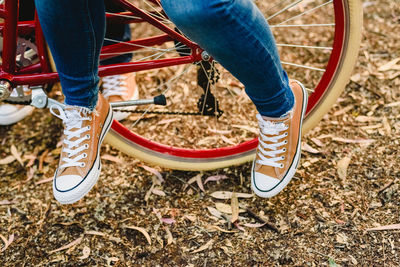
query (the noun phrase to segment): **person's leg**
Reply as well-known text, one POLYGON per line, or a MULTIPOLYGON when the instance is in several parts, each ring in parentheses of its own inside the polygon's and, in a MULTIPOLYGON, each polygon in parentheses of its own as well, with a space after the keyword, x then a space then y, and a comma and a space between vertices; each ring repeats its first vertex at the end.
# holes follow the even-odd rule
POLYGON ((100 157, 100 147, 105 135, 112 124, 112 109, 103 96, 98 94, 98 85, 99 81, 98 72, 99 57, 104 37, 105 17, 104 5, 103 1, 93 0, 36 0, 36 7, 41 25, 47 42, 52 53, 60 79, 62 88, 65 98, 66 108, 56 105, 50 107, 51 113, 62 119, 65 125, 63 145, 60 155, 60 162, 53 181, 53 192, 55 197, 60 203, 65 204, 76 202, 89 192, 99 178, 101 166, 100 157))
POLYGON ((275 42, 265 18, 251 0, 206 0, 202 1, 180 0, 162 0, 163 7, 167 14, 180 30, 196 42, 244 84, 247 93, 256 106, 261 115, 272 117, 278 117, 284 114, 293 107, 293 95, 290 89, 287 75, 281 65, 275 42))
POLYGON ((99 78, 97 74, 99 61, 99 55, 103 42, 105 30, 105 14, 103 1, 91 0, 60 0, 56 1, 48 0, 36 0, 36 7, 41 25, 48 44, 52 53, 60 78, 66 104, 84 107, 91 109, 95 107, 97 100, 99 78))
POLYGON ((252 0, 204 0, 200 1, 184 0, 162 0, 163 7, 167 14, 182 32, 196 42, 243 83, 249 96, 259 112, 257 116, 260 128, 259 144, 256 158, 253 163, 251 178, 252 188, 257 195, 264 197, 272 197, 281 191, 288 183, 294 175, 300 158, 301 136, 301 127, 307 101, 307 93, 302 85, 297 82, 289 82, 286 72, 282 68, 274 39, 271 33, 267 22, 252 0))

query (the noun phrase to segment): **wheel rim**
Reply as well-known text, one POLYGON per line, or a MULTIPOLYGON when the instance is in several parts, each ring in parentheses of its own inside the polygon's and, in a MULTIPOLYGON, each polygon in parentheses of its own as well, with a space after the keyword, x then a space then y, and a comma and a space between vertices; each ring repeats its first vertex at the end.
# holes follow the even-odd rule
MULTIPOLYGON (((215 158, 223 158, 232 157, 245 154, 254 150, 257 146, 258 142, 257 138, 236 145, 219 148, 205 149, 191 149, 165 145, 147 139, 131 131, 121 123, 115 121, 112 126, 112 130, 131 144, 135 144, 143 150, 168 157, 188 158, 199 159, 197 160, 205 159, 209 160, 215 158)), ((318 104, 320 99, 324 97, 324 94, 330 86, 333 80, 342 55, 346 31, 345 30, 345 12, 343 3, 341 0, 333 1, 334 10, 335 26, 334 24, 335 33, 332 48, 333 48, 324 72, 317 86, 309 98, 309 104, 307 110, 307 114, 311 114, 318 104)), ((326 1, 328 5, 331 1, 326 1)))

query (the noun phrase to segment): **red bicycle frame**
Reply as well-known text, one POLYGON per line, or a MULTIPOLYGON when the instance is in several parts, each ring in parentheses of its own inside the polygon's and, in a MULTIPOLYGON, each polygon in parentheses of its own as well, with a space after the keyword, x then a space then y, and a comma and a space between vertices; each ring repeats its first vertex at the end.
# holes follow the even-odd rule
MULTIPOLYGON (((3 5, 0 5, 0 17, 3 21, 0 25, 0 32, 3 38, 2 64, 0 68, 0 80, 8 80, 13 86, 22 85, 38 85, 58 82, 59 78, 57 72, 51 72, 50 62, 46 43, 37 17, 32 21, 18 21, 18 16, 19 0, 5 0, 3 5), (34 33, 38 51, 39 63, 26 67, 18 68, 16 64, 17 44, 17 37, 27 35, 34 33)), ((99 67, 99 76, 104 76, 120 74, 165 67, 196 62, 201 60, 201 55, 202 51, 199 46, 180 34, 165 25, 154 16, 123 0, 114 0, 114 2, 123 8, 128 11, 118 14, 107 14, 107 20, 116 20, 120 23, 148 23, 161 30, 165 34, 111 45, 102 48, 102 53, 107 54, 100 57, 102 59, 107 58, 109 54, 123 53, 132 52, 139 49, 144 46, 160 45, 167 42, 177 41, 191 48, 192 54, 190 55, 173 58, 114 64, 99 67)), ((158 0, 152 0, 152 2, 159 5, 158 0)))

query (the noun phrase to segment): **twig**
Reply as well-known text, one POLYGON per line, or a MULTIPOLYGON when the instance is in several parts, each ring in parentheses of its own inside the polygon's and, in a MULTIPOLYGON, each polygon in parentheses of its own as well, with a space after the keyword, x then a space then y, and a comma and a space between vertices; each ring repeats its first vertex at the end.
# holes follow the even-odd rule
POLYGON ((190 186, 193 190, 198 191, 199 191, 199 189, 195 187, 191 184, 189 184, 184 180, 181 178, 171 174, 169 176, 173 177, 174 178, 175 178, 180 181, 184 184, 190 186))
POLYGON ((379 188, 378 194, 380 194, 395 183, 394 182, 392 179, 392 181, 385 185, 380 189, 379 188))
POLYGON ((242 204, 240 204, 240 208, 241 208, 245 209, 248 214, 252 217, 260 222, 265 224, 268 228, 276 232, 276 233, 280 233, 279 229, 273 224, 267 221, 258 215, 246 206, 242 204))
POLYGON ((232 230, 232 224, 231 220, 227 215, 222 213, 221 216, 223 218, 227 221, 228 225, 228 230, 232 230))

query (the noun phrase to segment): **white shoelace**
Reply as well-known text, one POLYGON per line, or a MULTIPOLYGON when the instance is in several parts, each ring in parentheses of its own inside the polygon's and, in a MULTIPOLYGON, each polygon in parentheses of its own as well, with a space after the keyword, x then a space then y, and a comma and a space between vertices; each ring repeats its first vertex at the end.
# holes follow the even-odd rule
POLYGON ((111 96, 126 96, 128 90, 126 86, 127 86, 127 84, 123 75, 116 75, 112 76, 108 76, 103 78, 103 83, 102 88, 103 86, 103 95, 105 98, 109 98, 111 96))
POLYGON ((61 119, 65 125, 64 133, 65 137, 63 141, 65 145, 62 152, 65 152, 66 156, 62 157, 61 162, 65 162, 64 164, 60 164, 60 169, 64 168, 76 166, 77 167, 85 167, 85 163, 80 161, 82 159, 87 157, 87 153, 81 153, 89 148, 88 144, 82 145, 80 144, 84 141, 90 139, 90 134, 83 134, 90 130, 90 126, 82 127, 83 121, 93 119, 89 116, 91 111, 85 108, 64 109, 58 105, 54 105, 50 107, 50 112, 55 116, 61 119), (73 138, 77 138, 76 140, 72 141, 73 138))
POLYGON ((288 132, 285 132, 289 127, 282 122, 275 123, 270 121, 265 121, 260 114, 257 114, 257 118, 259 123, 260 128, 259 145, 260 143, 258 155, 260 159, 255 162, 262 165, 266 165, 274 167, 283 168, 284 166, 283 164, 278 162, 285 159, 285 157, 279 155, 286 152, 286 148, 281 148, 289 142, 286 140, 281 140, 288 136, 288 132), (270 144, 266 144, 265 142, 270 142, 270 144))

